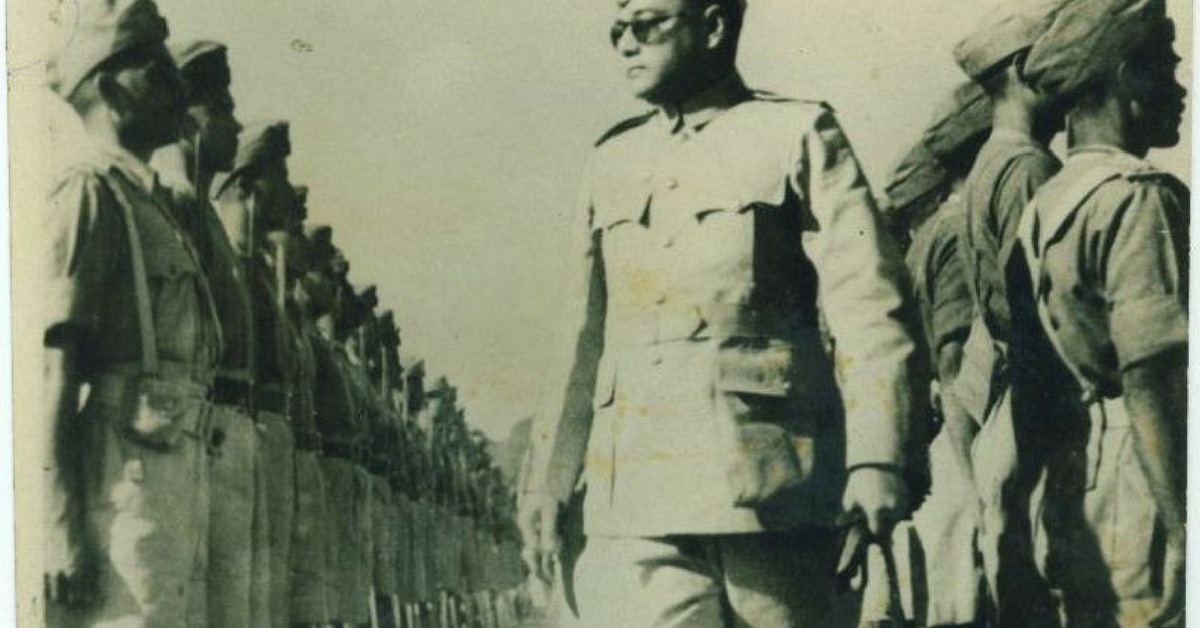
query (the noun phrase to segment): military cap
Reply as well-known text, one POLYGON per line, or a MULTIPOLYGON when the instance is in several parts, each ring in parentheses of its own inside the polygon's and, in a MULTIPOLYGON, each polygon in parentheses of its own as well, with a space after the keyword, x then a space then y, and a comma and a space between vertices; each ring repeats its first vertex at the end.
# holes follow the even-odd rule
POLYGON ((1032 49, 1025 70, 1028 80, 1039 89, 1055 97, 1068 97, 1093 80, 1116 69, 1120 63, 1147 43, 1157 41, 1168 42, 1174 39, 1174 26, 1166 15, 1165 0, 1075 0, 1060 12, 1046 34, 1032 49))
POLYGON ((1067 0, 1004 0, 988 12, 973 32, 957 44, 953 51, 954 59, 967 75, 973 79, 984 77, 1000 63, 1018 53, 1030 49, 1050 26, 1055 16, 1067 0))
POLYGON ((950 98, 936 109, 933 121, 923 136, 922 141, 932 156, 944 162, 970 142, 989 132, 992 124, 992 102, 981 86, 973 82, 966 82, 955 89, 950 98))
POLYGON ((375 308, 379 303, 377 292, 377 287, 374 285, 369 285, 358 294, 359 301, 369 310, 375 308))
POLYGON ((337 252, 332 240, 333 234, 332 226, 324 225, 309 227, 305 234, 309 242, 308 251, 310 267, 315 268, 328 263, 336 256, 337 252))
POLYGON ((914 202, 944 184, 948 176, 945 169, 936 157, 931 154, 923 142, 918 142, 900 162, 886 190, 890 203, 889 212, 903 212, 914 202))
POLYGON ((239 138, 238 149, 233 168, 218 188, 217 196, 223 195, 233 182, 239 179, 251 168, 287 158, 291 152, 289 125, 287 121, 258 122, 245 129, 239 138))
POLYGON ((51 88, 65 99, 70 98, 81 83, 99 67, 113 57, 142 46, 162 45, 168 37, 168 26, 153 0, 92 0, 79 3, 80 13, 71 24, 73 28, 68 42, 51 57, 47 68, 51 88))
POLYGON ((231 75, 228 63, 227 48, 224 44, 208 40, 195 40, 167 46, 179 70, 189 94, 225 88, 230 85, 231 75))

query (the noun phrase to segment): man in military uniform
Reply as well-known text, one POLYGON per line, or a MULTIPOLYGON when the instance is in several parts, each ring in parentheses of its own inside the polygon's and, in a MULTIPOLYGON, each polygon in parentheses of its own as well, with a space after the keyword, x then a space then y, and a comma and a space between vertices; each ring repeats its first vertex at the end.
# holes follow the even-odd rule
POLYGON ((586 206, 580 215, 587 300, 575 318, 584 321, 550 462, 542 467, 544 552, 553 552, 556 512, 585 470, 587 546, 578 566, 581 619, 597 625, 735 625, 820 626, 831 595, 836 545, 835 521, 842 510, 855 514, 881 539, 907 511, 908 440, 912 398, 908 367, 916 352, 900 313, 906 308, 899 252, 884 228, 859 165, 829 106, 748 90, 734 67, 744 5, 738 0, 618 0, 610 38, 635 94, 655 109, 618 125, 598 141, 586 186, 586 206))
POLYGON ((288 179, 286 160, 291 151, 288 123, 280 121, 259 124, 245 132, 233 170, 222 184, 217 197, 220 217, 242 259, 252 302, 254 331, 251 358, 253 362, 252 408, 259 426, 260 458, 264 474, 266 545, 257 547, 257 588, 267 583, 266 605, 258 604, 256 625, 285 626, 288 620, 289 554, 294 506, 294 442, 288 417, 288 382, 291 360, 283 285, 279 279, 285 271, 277 266, 274 252, 286 238, 271 235, 287 233, 296 194, 288 179))
POLYGON ((316 378, 316 359, 312 342, 317 333, 312 315, 311 298, 300 281, 311 268, 311 248, 302 228, 302 221, 306 217, 307 188, 297 185, 295 210, 288 236, 286 308, 292 359, 289 365, 289 409, 295 445, 295 505, 290 553, 290 582, 288 592, 289 621, 294 625, 320 625, 331 619, 330 589, 326 580, 327 525, 330 515, 327 502, 327 488, 320 464, 321 439, 315 418, 316 378))
POLYGON ((48 625, 165 627, 206 626, 204 590, 208 532, 208 483, 211 407, 207 399, 222 342, 210 290, 199 258, 178 223, 171 196, 147 164, 155 150, 179 140, 188 122, 184 89, 175 64, 165 46, 168 26, 151 0, 83 3, 69 44, 54 55, 50 69, 52 88, 79 114, 91 145, 53 186, 46 222, 50 242, 43 302, 45 392, 42 421, 54 432, 48 443, 46 583, 48 625))
POLYGON ((1064 101, 1071 131, 1069 155, 1062 171, 1038 190, 1018 229, 1037 307, 1047 335, 1078 384, 1087 411, 1075 430, 1060 429, 1054 436, 1045 500, 1049 553, 1046 570, 1053 585, 1062 591, 1069 626, 1184 626, 1187 316, 1189 193, 1184 184, 1145 161, 1148 150, 1177 144, 1185 91, 1173 76, 1179 60, 1172 48, 1175 32, 1162 0, 1083 0, 1068 5, 1030 54, 1025 73, 1036 86, 1064 101))
MULTIPOLYGON (((906 261, 912 280, 931 372, 931 412, 940 418, 940 429, 928 447, 932 480, 931 493, 914 514, 912 527, 922 551, 905 551, 912 537, 898 537, 893 541, 897 557, 922 556, 924 561, 915 561, 902 585, 913 585, 903 602, 911 605, 906 616, 928 626, 975 626, 982 612, 975 543, 978 507, 968 463, 970 442, 959 429, 961 408, 954 394, 954 382, 961 364, 962 348, 971 324, 973 305, 965 274, 960 242, 964 216, 959 190, 991 125, 990 101, 979 86, 969 83, 956 89, 947 103, 939 108, 931 125, 901 163, 887 190, 892 216, 910 233, 906 261)), ((864 595, 864 610, 885 607, 879 593, 885 565, 877 562, 869 567, 867 589, 864 595)), ((884 622, 877 609, 872 618, 884 622)), ((908 531, 902 524, 896 532, 908 531)))
POLYGON ((236 628, 251 626, 253 532, 257 506, 266 507, 259 491, 264 478, 257 460, 258 437, 251 414, 250 396, 252 379, 250 354, 252 333, 250 297, 242 265, 209 199, 214 174, 233 170, 241 124, 235 119, 226 46, 202 39, 169 46, 184 81, 193 131, 179 142, 156 152, 152 163, 172 192, 180 211, 179 222, 191 236, 212 289, 225 343, 213 387, 212 429, 222 437, 218 455, 211 456, 211 501, 207 591, 209 623, 236 628))
POLYGON ((1023 68, 1030 48, 1045 31, 1064 0, 1024 0, 1001 4, 985 17, 978 29, 958 44, 953 53, 964 72, 983 87, 993 101, 993 130, 976 161, 964 188, 966 219, 963 242, 968 277, 976 309, 975 323, 964 351, 964 364, 956 386, 966 414, 975 420, 960 427, 963 432, 980 431, 975 438, 972 472, 983 508, 980 526, 980 549, 999 626, 1035 626, 1054 621, 1044 587, 1034 568, 1029 525, 1030 497, 1040 469, 1034 449, 1018 442, 1023 429, 1015 425, 1045 421, 1053 406, 1026 402, 1027 413, 1014 413, 1011 389, 1017 353, 1011 350, 1011 316, 1001 259, 1014 241, 1017 222, 1032 194, 1061 167, 1046 146, 1062 126, 1062 113, 1051 98, 1035 89, 1026 79, 1023 68))

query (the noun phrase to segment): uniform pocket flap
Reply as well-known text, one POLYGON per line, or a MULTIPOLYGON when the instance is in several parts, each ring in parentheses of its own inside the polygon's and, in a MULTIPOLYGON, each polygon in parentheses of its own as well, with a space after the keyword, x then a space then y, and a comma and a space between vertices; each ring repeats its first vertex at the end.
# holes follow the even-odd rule
POLYGON ((728 392, 742 392, 768 396, 785 397, 790 395, 794 385, 795 365, 794 346, 785 340, 765 338, 737 337, 723 341, 718 349, 716 386, 718 390, 728 392))

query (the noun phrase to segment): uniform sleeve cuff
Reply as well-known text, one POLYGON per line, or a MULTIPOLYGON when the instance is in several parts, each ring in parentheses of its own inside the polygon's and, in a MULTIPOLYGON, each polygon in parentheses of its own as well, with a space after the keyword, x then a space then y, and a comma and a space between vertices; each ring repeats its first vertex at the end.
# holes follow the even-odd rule
POLYGON ((1117 354, 1120 367, 1124 369, 1167 351, 1188 344, 1188 325, 1187 314, 1175 295, 1163 295, 1123 304, 1114 310, 1111 319, 1111 335, 1117 354))

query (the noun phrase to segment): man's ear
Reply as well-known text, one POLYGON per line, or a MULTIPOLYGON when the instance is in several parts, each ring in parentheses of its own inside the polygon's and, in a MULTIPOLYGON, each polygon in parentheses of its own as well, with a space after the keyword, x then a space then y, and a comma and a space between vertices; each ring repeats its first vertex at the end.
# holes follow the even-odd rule
POLYGON ((714 4, 708 6, 702 15, 705 26, 707 47, 711 50, 715 50, 720 48, 729 34, 728 24, 728 20, 721 8, 714 4))
POLYGON ((1137 101, 1143 100, 1147 95, 1147 82, 1140 75, 1137 69, 1130 65, 1128 61, 1122 61, 1117 67, 1113 74, 1115 91, 1122 97, 1137 101))

